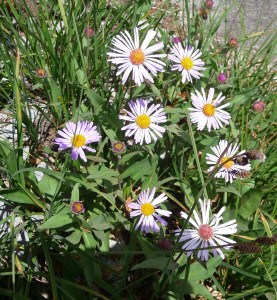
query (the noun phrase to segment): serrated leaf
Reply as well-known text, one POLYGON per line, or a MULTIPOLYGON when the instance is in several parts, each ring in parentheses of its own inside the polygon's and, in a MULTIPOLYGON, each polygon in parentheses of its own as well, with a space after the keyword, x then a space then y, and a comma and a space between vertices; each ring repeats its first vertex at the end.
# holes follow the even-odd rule
POLYGON ((157 269, 162 271, 166 270, 167 271, 173 270, 177 269, 179 265, 171 260, 168 264, 168 257, 156 257, 154 258, 148 259, 132 267, 131 270, 132 271, 139 269, 146 269, 150 268, 157 269), (167 264, 167 268, 165 269, 165 268, 167 264))
POLYGON ((241 216, 245 218, 248 218, 251 214, 255 212, 259 206, 262 198, 262 193, 260 190, 252 188, 247 192, 244 194, 241 200, 239 209, 238 211, 241 216))

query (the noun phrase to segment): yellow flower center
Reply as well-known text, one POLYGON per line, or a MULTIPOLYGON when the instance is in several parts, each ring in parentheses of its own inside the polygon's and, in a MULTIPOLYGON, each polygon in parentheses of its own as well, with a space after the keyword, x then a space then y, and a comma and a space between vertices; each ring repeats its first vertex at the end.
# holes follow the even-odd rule
POLYGON ((231 169, 233 167, 234 163, 232 160, 229 160, 230 159, 228 156, 225 156, 221 161, 222 164, 223 162, 223 167, 226 169, 231 169), (226 162, 228 160, 230 161, 226 162))
POLYGON ((205 104, 202 110, 204 114, 208 117, 210 117, 214 115, 216 110, 214 106, 215 105, 209 104, 205 104))
POLYGON ((123 148, 123 144, 121 143, 116 143, 115 145, 114 143, 114 148, 116 148, 118 150, 122 150, 123 148))
POLYGON ((148 117, 146 114, 144 114, 139 116, 138 116, 136 120, 137 125, 141 128, 144 129, 148 128, 151 122, 150 121, 149 115, 148 117))
POLYGON ((184 69, 189 70, 192 68, 193 68, 194 65, 192 59, 188 57, 184 57, 181 61, 181 63, 184 69))
POLYGON ((83 209, 83 207, 82 202, 75 202, 74 204, 73 202, 72 209, 75 213, 80 213, 83 209))
POLYGON ((74 147, 80 148, 81 147, 85 146, 86 139, 84 135, 78 134, 75 136, 75 141, 73 136, 71 139, 71 144, 73 141, 74 139, 74 147))
POLYGON ((144 203, 141 207, 141 211, 143 215, 148 216, 153 214, 155 210, 154 206, 152 204, 148 203, 144 203))
POLYGON ((135 49, 131 51, 131 53, 129 57, 133 65, 139 65, 143 63, 144 63, 145 59, 145 55, 143 51, 140 49, 135 49))
POLYGON ((46 70, 41 68, 37 70, 37 72, 38 76, 45 77, 46 75, 46 70))

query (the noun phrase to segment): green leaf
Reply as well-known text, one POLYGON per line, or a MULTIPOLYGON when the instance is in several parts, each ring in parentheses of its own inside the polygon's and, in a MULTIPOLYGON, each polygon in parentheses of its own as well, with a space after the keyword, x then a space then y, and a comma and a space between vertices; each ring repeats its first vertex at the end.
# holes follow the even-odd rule
POLYGON ((97 230, 106 230, 112 228, 113 228, 113 226, 110 222, 109 218, 109 214, 102 214, 95 218, 94 218, 92 223, 90 223, 91 227, 97 230))
POLYGON ((269 300, 276 300, 276 297, 277 295, 272 292, 269 292, 265 293, 266 298, 269 300))
POLYGON ((185 291, 185 294, 193 294, 204 297, 210 300, 214 300, 214 298, 211 294, 207 289, 206 287, 199 283, 193 282, 189 280, 188 279, 185 291))
POLYGON ((0 141, 0 157, 5 161, 7 158, 9 154, 12 150, 9 145, 9 144, 3 141, 0 141))
POLYGON ((190 144, 192 144, 191 139, 188 133, 181 129, 178 125, 174 124, 167 126, 166 129, 171 132, 180 137, 185 141, 190 144))
POLYGON ((80 184, 76 183, 73 188, 71 195, 71 203, 77 201, 79 201, 79 185, 80 184))
POLYGON ((83 232, 83 237, 85 245, 86 250, 95 250, 95 249, 97 245, 97 244, 92 234, 88 232, 84 231, 83 232))
POLYGON ((168 262, 168 257, 157 257, 149 259, 148 259, 132 267, 131 270, 132 271, 139 269, 145 269, 152 268, 157 269, 162 271, 166 270, 167 271, 174 270, 178 268, 178 264, 174 262, 171 260, 168 265, 166 269, 165 268, 168 262))
POLYGON ((162 100, 162 96, 159 90, 154 84, 150 84, 150 86, 155 95, 161 100, 162 100))
POLYGON ((119 174, 116 171, 108 169, 108 168, 103 169, 105 170, 95 171, 90 175, 86 177, 88 178, 86 179, 105 179, 113 177, 118 177, 119 174))
POLYGON ((216 189, 216 191, 217 193, 224 192, 232 193, 238 195, 240 198, 241 196, 241 194, 237 191, 238 190, 233 187, 234 186, 229 186, 227 187, 221 187, 216 189))
POLYGON ((86 94, 90 100, 92 105, 93 105, 95 113, 98 114, 98 111, 103 102, 103 98, 99 96, 96 92, 90 90, 86 90, 85 92, 86 94))
POLYGON ((78 229, 76 229, 72 234, 66 237, 66 241, 67 240, 71 243, 75 245, 80 242, 80 240, 82 236, 82 231, 78 229))
POLYGON ((128 153, 122 156, 122 158, 119 163, 121 165, 122 165, 129 160, 134 156, 140 153, 143 153, 143 151, 137 151, 129 153, 128 153))
POLYGON ((11 174, 15 173, 17 170, 17 164, 18 150, 12 150, 9 154, 6 160, 7 167, 10 173, 11 174))
POLYGON ((74 221, 70 215, 68 214, 58 214, 51 217, 44 223, 40 226, 43 229, 50 229, 57 228, 73 223, 74 221))
MULTIPOLYGON (((57 85, 56 81, 53 78, 49 77, 47 79, 49 83, 51 89, 52 99, 53 102, 51 102, 52 105, 54 101, 56 103, 60 103, 59 98, 62 94, 60 89, 57 85)), ((60 111, 56 109, 57 114, 60 111)), ((56 107, 54 106, 53 106, 54 108, 56 107)))
POLYGON ((107 127, 103 126, 102 127, 105 133, 112 142, 116 142, 120 140, 119 139, 116 134, 114 130, 106 128, 107 127))
POLYGON ((196 263, 191 264, 188 278, 191 282, 202 281, 210 277, 215 272, 215 268, 219 265, 222 260, 221 257, 216 258, 214 257, 210 259, 209 259, 207 263, 207 269, 201 266, 199 262, 194 262, 196 263))
POLYGON ((157 254, 156 255, 157 251, 160 251, 156 244, 151 241, 148 241, 150 240, 144 237, 140 236, 138 237, 138 241, 141 247, 142 251, 144 251, 144 255, 145 255, 147 259, 156 258, 157 254))
POLYGON ((41 192, 45 194, 47 196, 51 198, 54 196, 56 189, 58 185, 59 181, 57 178, 48 175, 44 175, 40 181, 39 180, 38 186, 41 192))
POLYGON ((98 156, 86 155, 88 156, 86 156, 88 160, 90 160, 94 162, 106 162, 108 161, 103 158, 98 156))
POLYGON ((32 199, 32 198, 27 195, 22 189, 18 188, 13 188, 15 189, 2 189, 0 190, 0 194, 4 199, 12 201, 12 202, 30 204, 36 204, 32 199))
POLYGON ((244 194, 241 200, 240 206, 238 211, 241 216, 245 218, 248 218, 251 214, 255 212, 259 206, 262 198, 262 191, 253 188, 244 194))
POLYGON ((245 104, 243 103, 257 94, 259 88, 254 86, 249 89, 244 91, 241 93, 236 95, 231 99, 230 104, 231 105, 240 105, 245 104))
POLYGON ((147 190, 145 189, 150 188, 151 191, 154 187, 157 187, 158 180, 158 176, 156 172, 153 172, 155 173, 149 175, 149 176, 145 178, 142 184, 141 189, 142 190, 147 190))
POLYGON ((128 167, 120 176, 121 180, 123 180, 128 177, 132 177, 135 180, 141 179, 141 177, 145 175, 149 175, 154 171, 147 158, 143 159, 145 160, 139 161, 137 162, 128 167))

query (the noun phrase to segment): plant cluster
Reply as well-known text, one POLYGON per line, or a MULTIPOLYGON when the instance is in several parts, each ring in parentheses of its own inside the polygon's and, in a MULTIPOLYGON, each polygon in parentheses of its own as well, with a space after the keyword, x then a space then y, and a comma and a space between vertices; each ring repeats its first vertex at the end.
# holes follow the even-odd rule
POLYGON ((0 137, 0 198, 4 217, 1 221, 1 282, 0 295, 17 299, 44 299, 41 289, 52 299, 189 299, 194 296, 210 299, 250 299, 254 296, 272 300, 276 295, 276 220, 277 202, 274 194, 276 165, 276 65, 275 61, 277 34, 269 28, 259 33, 259 21, 254 34, 231 37, 226 30, 224 39, 217 38, 217 32, 233 7, 239 6, 236 0, 229 7, 206 0, 199 9, 193 1, 185 0, 181 8, 168 2, 131 0, 123 4, 103 1, 39 1, 39 5, 7 0, 0 4, 1 33, 0 60, 3 65, 0 71, 1 108, 8 116, 14 132, 12 137, 0 137))

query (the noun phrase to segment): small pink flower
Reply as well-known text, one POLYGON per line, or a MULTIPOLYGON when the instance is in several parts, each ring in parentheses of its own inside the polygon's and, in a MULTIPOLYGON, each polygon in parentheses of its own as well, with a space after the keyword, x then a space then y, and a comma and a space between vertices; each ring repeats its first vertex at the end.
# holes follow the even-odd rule
POLYGON ((46 77, 47 71, 46 70, 42 68, 38 68, 36 72, 38 76, 43 78, 46 77))
POLYGON ((71 209, 73 213, 78 214, 84 212, 85 209, 83 205, 83 202, 80 201, 76 201, 72 204, 71 209))
POLYGON ((254 103, 253 105, 255 110, 257 111, 261 111, 264 107, 264 103, 261 101, 259 100, 255 102, 254 103))
POLYGON ((227 77, 228 76, 223 73, 222 73, 218 75, 218 81, 222 82, 226 82, 227 78, 227 77))
POLYGON ((93 27, 89 27, 88 29, 86 26, 85 30, 85 34, 86 36, 89 31, 89 36, 93 36, 94 35, 94 31, 93 27))
POLYGON ((165 238, 163 238, 163 239, 159 241, 159 247, 163 250, 169 250, 171 249, 171 245, 170 241, 169 241, 165 238))
POLYGON ((173 40, 174 43, 177 44, 181 42, 181 39, 178 37, 174 37, 173 40))
POLYGON ((214 2, 211 0, 206 0, 206 6, 210 8, 213 6, 214 2))
POLYGON ((124 143, 119 141, 118 142, 112 143, 112 147, 113 151, 117 153, 121 153, 125 151, 126 147, 124 143))
POLYGON ((238 45, 238 43, 236 39, 237 38, 231 38, 229 42, 230 45, 234 47, 238 45))

